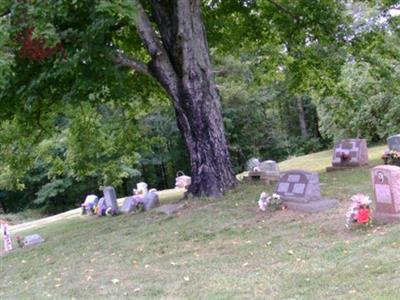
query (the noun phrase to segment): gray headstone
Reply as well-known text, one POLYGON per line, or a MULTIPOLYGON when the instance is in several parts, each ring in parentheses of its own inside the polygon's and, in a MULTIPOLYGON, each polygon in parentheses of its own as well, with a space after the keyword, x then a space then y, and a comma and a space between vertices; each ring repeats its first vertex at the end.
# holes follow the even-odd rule
POLYGON ((29 235, 24 238, 24 246, 31 246, 37 244, 43 243, 44 241, 44 239, 38 234, 32 234, 34 235, 29 235))
POLYGON ((391 136, 390 136, 387 140, 388 145, 390 150, 399 151, 400 151, 400 134, 395 135, 391 136))
POLYGON ((279 168, 276 162, 272 160, 268 160, 260 163, 259 168, 261 172, 265 172, 267 175, 272 176, 279 176, 280 173, 279 168))
POLYGON ((246 164, 246 168, 248 171, 252 171, 254 168, 255 167, 259 166, 260 162, 258 158, 252 158, 248 160, 246 164))
POLYGON ((121 210, 122 213, 129 213, 135 210, 136 202, 134 197, 126 197, 124 201, 122 206, 120 210, 121 210))
POLYGON ((104 187, 103 191, 105 200, 105 203, 107 207, 111 207, 113 209, 117 211, 118 209, 117 199, 115 190, 113 187, 109 186, 110 187, 104 187))
POLYGON ((157 194, 153 192, 148 192, 144 197, 143 201, 144 205, 144 210, 147 211, 148 211, 158 206, 160 202, 157 194))
POLYGON ((288 208, 308 212, 316 212, 331 208, 338 205, 338 202, 334 200, 323 199, 321 195, 320 188, 319 177, 318 173, 299 170, 294 170, 282 173, 281 174, 275 192, 279 195, 288 208))
POLYGON ((97 215, 102 216, 102 215, 106 213, 105 212, 107 208, 106 201, 105 203, 105 198, 104 197, 100 198, 98 203, 97 206, 97 215))

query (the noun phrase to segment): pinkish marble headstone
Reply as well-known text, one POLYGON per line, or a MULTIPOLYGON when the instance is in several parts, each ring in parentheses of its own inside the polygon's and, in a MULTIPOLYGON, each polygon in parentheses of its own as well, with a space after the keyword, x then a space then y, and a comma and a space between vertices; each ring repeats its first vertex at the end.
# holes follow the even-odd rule
POLYGON ((369 164, 368 163, 368 154, 367 143, 366 139, 344 139, 336 142, 333 153, 332 160, 332 167, 357 167, 369 164))
POLYGON ((380 165, 372 169, 371 174, 375 200, 375 210, 373 213, 373 217, 376 221, 381 222, 390 222, 400 220, 400 167, 391 165, 380 165))
POLYGON ((293 170, 287 172, 281 173, 279 181, 276 187, 275 193, 279 194, 286 205, 291 209, 309 212, 315 212, 325 210, 338 205, 337 200, 330 200, 322 198, 320 190, 320 185, 318 173, 299 170, 293 170))

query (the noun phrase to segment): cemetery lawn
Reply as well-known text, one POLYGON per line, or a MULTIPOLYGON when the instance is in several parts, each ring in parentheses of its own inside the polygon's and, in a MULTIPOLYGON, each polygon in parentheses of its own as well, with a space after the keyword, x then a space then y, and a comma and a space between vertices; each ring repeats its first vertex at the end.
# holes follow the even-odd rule
MULTIPOLYGON (((339 199, 340 207, 325 212, 312 214, 289 211, 262 213, 257 210, 258 195, 264 190, 272 192, 273 188, 260 185, 240 185, 218 202, 205 199, 198 201, 188 200, 185 207, 171 217, 154 212, 99 218, 95 217, 79 218, 61 221, 23 234, 35 232, 46 238, 46 242, 35 247, 17 250, 0 258, 1 279, 0 284, 0 299, 209 299, 400 299, 400 224, 377 226, 351 231, 344 229, 345 213, 349 204, 349 197, 357 192, 372 193, 369 167, 359 169, 321 174, 321 186, 324 196, 339 199)), ((323 171, 330 163, 330 150, 290 160, 280 164, 282 170, 295 168, 323 171)), ((370 148, 370 167, 379 163, 385 146, 370 148)))

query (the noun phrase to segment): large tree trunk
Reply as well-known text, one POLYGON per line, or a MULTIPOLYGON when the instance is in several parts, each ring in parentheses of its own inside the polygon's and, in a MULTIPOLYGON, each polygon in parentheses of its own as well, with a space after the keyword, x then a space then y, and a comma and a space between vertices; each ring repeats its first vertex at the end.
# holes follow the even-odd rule
POLYGON ((209 196, 218 197, 235 185, 235 178, 229 155, 226 138, 225 138, 221 111, 220 98, 214 81, 208 46, 201 13, 200 0, 150 0, 152 11, 152 18, 156 23, 161 40, 157 37, 143 8, 138 3, 138 31, 152 58, 148 72, 156 78, 166 90, 170 97, 175 110, 178 126, 186 144, 190 156, 192 183, 189 191, 196 196, 209 196))
POLYGON ((301 133, 302 137, 307 138, 308 136, 308 132, 307 128, 306 119, 303 102, 302 97, 299 95, 298 94, 295 98, 296 103, 298 112, 299 122, 301 133))

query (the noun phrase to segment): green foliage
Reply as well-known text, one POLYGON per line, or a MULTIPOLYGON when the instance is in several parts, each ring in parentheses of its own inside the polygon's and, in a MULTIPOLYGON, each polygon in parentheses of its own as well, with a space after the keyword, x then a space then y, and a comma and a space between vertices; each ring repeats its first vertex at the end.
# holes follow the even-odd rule
POLYGON ((37 197, 34 202, 36 204, 42 204, 46 202, 50 198, 56 197, 60 194, 64 193, 72 184, 72 180, 68 178, 64 180, 62 179, 57 179, 50 182, 42 186, 38 192, 37 193, 37 197))
MULTIPOLYGON (((318 107, 321 118, 321 129, 324 134, 335 138, 353 136, 363 137, 376 142, 400 131, 399 105, 400 95, 400 90, 397 83, 400 79, 399 64, 400 38, 398 34, 388 32, 376 35, 373 43, 368 43, 368 51, 360 53, 361 59, 357 57, 351 57, 343 69, 340 79, 333 94, 320 100, 318 107)), ((370 42, 371 35, 366 37, 370 42)))

